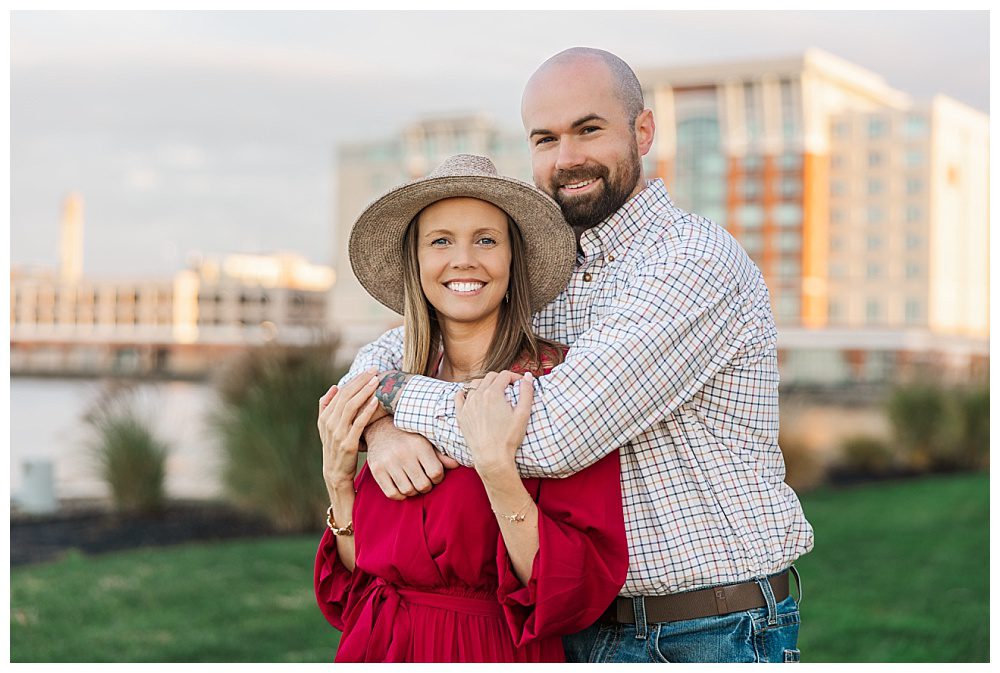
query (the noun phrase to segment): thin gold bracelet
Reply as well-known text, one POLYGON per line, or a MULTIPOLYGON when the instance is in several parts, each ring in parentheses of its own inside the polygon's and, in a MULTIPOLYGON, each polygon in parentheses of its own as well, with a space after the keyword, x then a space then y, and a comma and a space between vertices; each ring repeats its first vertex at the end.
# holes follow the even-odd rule
POLYGON ((498 513, 496 510, 492 510, 495 515, 499 518, 501 518, 511 523, 520 523, 524 521, 526 517, 526 514, 534 502, 530 495, 526 503, 520 510, 507 514, 498 513))

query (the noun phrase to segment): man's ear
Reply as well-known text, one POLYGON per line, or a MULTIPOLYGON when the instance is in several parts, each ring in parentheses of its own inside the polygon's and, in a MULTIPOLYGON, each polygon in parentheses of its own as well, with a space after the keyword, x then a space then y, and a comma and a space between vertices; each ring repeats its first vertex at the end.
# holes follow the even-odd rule
POLYGON ((652 110, 646 107, 636 118, 634 127, 636 140, 640 156, 644 156, 648 153, 652 146, 655 130, 655 124, 652 110))

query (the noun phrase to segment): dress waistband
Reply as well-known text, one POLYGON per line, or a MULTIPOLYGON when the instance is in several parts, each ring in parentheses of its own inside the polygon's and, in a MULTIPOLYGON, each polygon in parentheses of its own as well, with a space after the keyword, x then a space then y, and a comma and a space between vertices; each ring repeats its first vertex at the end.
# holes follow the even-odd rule
POLYGON ((472 615, 504 618, 504 612, 499 602, 494 598, 480 598, 472 596, 440 593, 410 588, 396 587, 396 591, 404 602, 416 605, 445 609, 472 615))

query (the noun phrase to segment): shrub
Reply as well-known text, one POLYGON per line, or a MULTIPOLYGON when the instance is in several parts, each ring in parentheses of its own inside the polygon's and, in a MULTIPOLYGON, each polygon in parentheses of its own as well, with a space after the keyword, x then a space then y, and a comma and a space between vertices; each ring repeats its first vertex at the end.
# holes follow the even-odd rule
POLYGON ((984 466, 988 461, 989 425, 989 388, 947 388, 931 383, 919 383, 895 389, 888 399, 887 410, 900 445, 906 449, 915 468, 942 471, 961 469, 976 469, 984 466))
POLYGON ((850 472, 862 474, 876 475, 888 472, 894 465, 895 456, 891 448, 883 441, 875 437, 864 435, 858 435, 844 439, 841 446, 841 466, 850 472))
POLYGON ((928 383, 917 383, 898 387, 891 392, 887 401, 887 413, 896 438, 900 445, 907 453, 911 466, 919 470, 935 468, 947 450, 949 415, 945 392, 939 386, 928 383))
POLYGON ((91 448, 101 475, 109 488, 115 508, 121 514, 141 516, 162 514, 165 504, 165 465, 168 452, 168 445, 156 437, 151 427, 151 422, 136 409, 135 389, 128 385, 116 384, 107 388, 83 418, 92 430, 91 448))
POLYGON ((322 449, 316 426, 317 403, 320 396, 343 375, 333 367, 334 343, 319 346, 301 347, 264 346, 241 355, 224 368, 216 382, 221 405, 210 414, 210 424, 218 432, 223 452, 223 483, 234 504, 262 513, 281 531, 314 531, 329 503, 322 475, 322 449))
POLYGON ((958 463, 963 467, 970 469, 979 469, 987 466, 989 459, 989 388, 975 388, 956 392, 954 399, 954 407, 957 417, 956 425, 957 431, 957 447, 958 463))

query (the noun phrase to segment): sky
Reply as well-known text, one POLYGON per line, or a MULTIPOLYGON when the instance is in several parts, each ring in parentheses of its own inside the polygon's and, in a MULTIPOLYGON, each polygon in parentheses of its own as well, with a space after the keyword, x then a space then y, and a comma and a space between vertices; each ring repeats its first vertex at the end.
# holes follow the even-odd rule
POLYGON ((58 231, 62 203, 69 191, 80 191, 85 202, 84 275, 103 278, 168 277, 185 265, 191 254, 298 252, 314 263, 332 264, 337 145, 391 137, 408 123, 428 114, 486 111, 502 128, 519 131, 519 100, 524 82, 542 61, 565 48, 582 44, 616 52, 636 69, 793 56, 815 46, 872 71, 919 102, 941 92, 988 113, 989 107, 989 18, 987 12, 787 12, 783 11, 621 12, 20 12, 11 14, 11 263, 16 266, 54 267, 58 257, 58 231))

